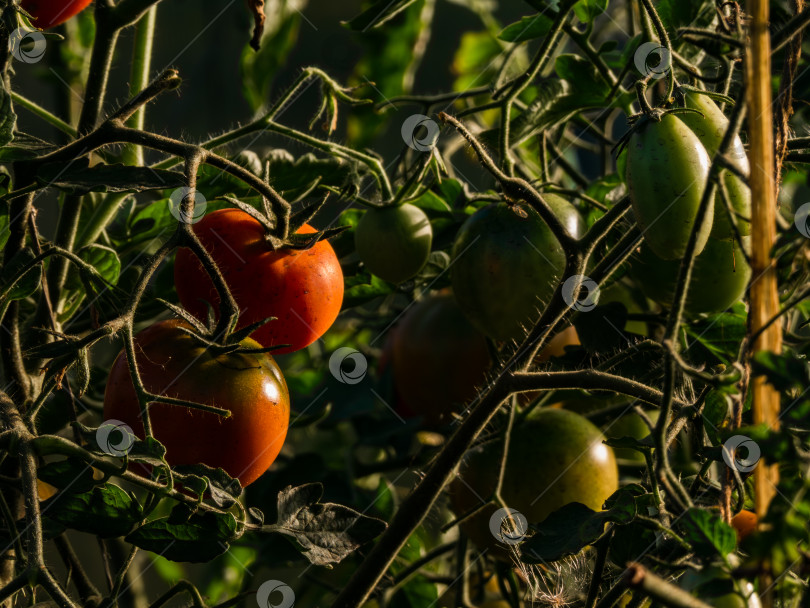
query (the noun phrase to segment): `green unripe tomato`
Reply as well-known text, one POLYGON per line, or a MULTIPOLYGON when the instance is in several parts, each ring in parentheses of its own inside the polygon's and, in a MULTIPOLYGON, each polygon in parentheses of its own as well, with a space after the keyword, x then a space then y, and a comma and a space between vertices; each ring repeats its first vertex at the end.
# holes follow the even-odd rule
MULTIPOLYGON (((603 443, 604 437, 597 427, 578 414, 562 409, 538 408, 513 426, 501 494, 507 506, 520 512, 530 524, 541 522, 552 512, 572 502, 580 502, 598 511, 606 499, 618 489, 618 470, 612 449, 603 443)), ((475 447, 468 452, 450 489, 452 510, 459 516, 490 498, 496 486, 503 449, 503 437, 475 447)), ((462 523, 462 528, 480 549, 490 549, 499 557, 507 557, 502 545, 490 529, 490 518, 498 509, 493 503, 462 523)))
POLYGON ((357 226, 355 233, 355 247, 360 258, 370 272, 389 282, 400 283, 416 275, 426 263, 430 254, 432 242, 432 229, 428 217, 420 208, 410 204, 369 209, 363 216, 357 226))
MULTIPOLYGON (((729 123, 724 114, 709 96, 687 92, 684 96, 687 107, 700 111, 704 116, 691 112, 677 115, 679 119, 685 123, 697 136, 706 149, 708 155, 712 158, 719 148, 729 123)), ((744 180, 729 171, 724 171, 722 175, 732 208, 738 214, 749 221, 734 218, 741 235, 750 235, 751 195, 750 190, 744 180)), ((722 200, 722 195, 719 191, 715 197, 715 208, 711 237, 725 239, 731 238, 732 231, 728 212, 722 200)), ((732 143, 731 148, 725 156, 744 174, 748 174, 750 169, 748 158, 739 135, 736 135, 732 143)))
MULTIPOLYGON (((675 115, 665 114, 659 122, 647 118, 631 136, 627 148, 627 169, 626 180, 636 219, 650 248, 662 259, 679 259, 684 255, 695 221, 709 172, 710 158, 697 136, 675 115)), ((702 251, 712 230, 714 203, 712 199, 705 218, 698 230, 697 253, 702 251)))
MULTIPOLYGON (((736 240, 720 240, 710 237, 703 251, 695 260, 685 308, 689 312, 695 314, 721 311, 727 309, 744 296, 747 285, 751 277, 751 268, 746 262, 736 240)), ((630 271, 647 297, 665 306, 671 305, 680 267, 680 260, 663 260, 658 257, 643 243, 640 252, 631 259, 630 271)), ((743 237, 743 241, 748 249, 751 237, 743 237)))
MULTIPOLYGON (((459 231, 453 246, 451 276, 454 292, 461 309, 477 329, 491 338, 500 340, 521 339, 525 334, 525 328, 531 327, 550 298, 565 269, 565 254, 560 244, 538 212, 528 206, 521 206, 517 211, 503 202, 484 207, 468 218, 459 231)), ((544 193, 544 198, 555 214, 576 238, 584 231, 584 223, 573 205, 559 196, 544 193)))

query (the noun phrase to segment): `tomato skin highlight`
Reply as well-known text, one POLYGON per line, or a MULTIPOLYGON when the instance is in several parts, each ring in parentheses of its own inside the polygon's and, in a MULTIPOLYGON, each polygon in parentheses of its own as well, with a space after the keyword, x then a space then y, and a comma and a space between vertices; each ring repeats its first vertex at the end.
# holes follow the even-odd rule
MULTIPOLYGON (((696 257, 684 310, 694 314, 716 312, 726 310, 743 297, 751 277, 751 270, 740 250, 736 240, 723 240, 710 238, 701 254, 696 257)), ((671 306, 680 269, 680 260, 664 260, 658 257, 643 242, 638 253, 633 255, 630 262, 630 272, 646 296, 664 306, 671 306)), ((750 237, 742 237, 747 249, 749 249, 750 237)))
POLYGON ((355 233, 355 247, 360 258, 370 272, 389 282, 400 283, 416 275, 422 268, 429 258, 432 242, 432 230, 428 217, 420 208, 410 204, 405 204, 395 207, 381 207, 367 210, 358 224, 355 233))
MULTIPOLYGON (((711 98, 701 94, 685 93, 686 107, 695 109, 701 112, 703 116, 693 113, 678 114, 678 118, 693 131, 704 146, 709 156, 713 157, 719 148, 729 123, 727 118, 711 98)), ((744 180, 729 171, 724 171, 722 175, 732 208, 738 214, 749 221, 741 220, 735 217, 735 223, 741 235, 749 235, 751 231, 751 195, 750 190, 744 180)), ((732 233, 729 215, 722 198, 722 194, 718 191, 715 197, 715 207, 711 237, 730 240, 732 233)), ((748 174, 750 170, 749 162, 741 139, 738 134, 734 139, 727 157, 744 174, 748 174)))
MULTIPOLYGON (((282 448, 289 425, 290 407, 289 392, 283 375, 272 357, 267 354, 250 355, 238 354, 214 355, 200 342, 180 329, 189 326, 184 321, 170 320, 156 323, 135 336, 136 361, 142 382, 149 392, 228 409, 233 413, 228 419, 208 412, 162 403, 150 403, 149 412, 154 436, 167 448, 166 459, 172 466, 202 463, 214 468, 220 467, 246 487, 262 475, 274 461, 282 448)), ((138 437, 145 437, 139 404, 130 375, 125 354, 122 350, 114 363, 107 382, 104 401, 104 419, 124 421, 138 437)), ((241 343, 248 348, 260 348, 255 341, 248 339, 241 343)))
MULTIPOLYGON (((287 344, 291 346, 275 350, 274 354, 293 352, 307 346, 322 336, 337 318, 343 300, 344 286, 342 269, 331 245, 323 239, 309 249, 303 251, 287 249, 272 251, 265 240, 265 229, 259 221, 239 209, 223 209, 208 214, 194 226, 194 230, 205 248, 210 252, 222 273, 241 312, 237 328, 241 328, 269 317, 277 317, 255 331, 251 337, 265 347, 287 344)), ((185 308, 199 319, 207 319, 208 301, 218 314, 219 297, 213 284, 199 261, 188 248, 180 248, 177 254, 174 271, 175 283, 180 301, 185 308)), ((299 232, 303 234, 316 232, 310 225, 304 225, 299 232)))
POLYGON ((67 21, 89 6, 92 0, 22 0, 21 7, 27 11, 33 17, 32 24, 38 28, 43 29, 50 29, 67 21))
MULTIPOLYGON (((463 312, 477 329, 491 338, 501 340, 521 339, 525 334, 524 328, 531 326, 552 295, 565 267, 565 255, 561 245, 538 213, 532 207, 522 206, 524 218, 504 202, 481 208, 467 219, 460 229, 453 246, 452 254, 451 279, 456 298, 463 312)), ((575 237, 580 236, 584 225, 575 207, 561 197, 545 194, 544 198, 557 216, 575 237)))
POLYGON ((451 293, 430 296, 415 304, 405 315, 397 327, 392 341, 391 362, 398 411, 405 417, 422 416, 427 426, 436 426, 450 422, 454 413, 476 396, 477 391, 483 384, 492 362, 485 337, 472 326, 462 314, 451 293))
MULTIPOLYGON (((612 448, 602 443, 604 437, 599 429, 579 414, 562 409, 538 408, 513 426, 501 493, 506 506, 522 513, 530 524, 542 522, 552 511, 572 502, 580 502, 598 511, 606 499, 618 489, 618 469, 612 448)), ((496 485, 503 449, 503 438, 479 445, 468 451, 450 488, 451 507, 459 517, 491 497, 496 485)), ((491 503, 460 525, 480 550, 489 549, 500 559, 509 559, 501 543, 490 531, 489 520, 498 507, 491 503)))
MULTIPOLYGON (((683 257, 694 224, 710 168, 710 157, 697 136, 673 114, 665 114, 658 123, 650 119, 641 125, 631 137, 627 147, 627 169, 626 180, 635 216, 649 246, 660 258, 672 260, 683 257)), ((703 223, 699 228, 695 252, 699 253, 703 250, 712 228, 715 202, 711 200, 703 223)))

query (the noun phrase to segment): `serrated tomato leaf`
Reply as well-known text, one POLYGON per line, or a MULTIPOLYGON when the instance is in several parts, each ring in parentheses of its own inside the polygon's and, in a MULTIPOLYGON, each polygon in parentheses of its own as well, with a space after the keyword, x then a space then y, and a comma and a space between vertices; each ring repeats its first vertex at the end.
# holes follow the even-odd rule
POLYGON ((54 498, 54 502, 48 511, 48 516, 64 526, 104 538, 113 538, 127 535, 142 517, 141 507, 132 497, 117 485, 110 483, 106 483, 100 486, 93 487, 90 491, 82 493, 61 492, 54 498))
POLYGON ((237 537, 237 522, 232 514, 208 512, 189 515, 173 510, 172 515, 150 521, 128 534, 125 540, 143 549, 154 552, 171 561, 196 563, 207 562, 226 551, 229 546, 228 542, 237 537))

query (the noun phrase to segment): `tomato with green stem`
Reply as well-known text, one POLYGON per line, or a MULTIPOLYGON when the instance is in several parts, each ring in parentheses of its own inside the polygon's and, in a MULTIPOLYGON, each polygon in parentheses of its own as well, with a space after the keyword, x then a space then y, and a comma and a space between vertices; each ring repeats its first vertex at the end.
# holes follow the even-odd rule
MULTIPOLYGON (((260 221, 240 209, 229 208, 212 212, 194 225, 194 231, 217 264, 240 310, 238 329, 271 317, 277 318, 254 331, 251 337, 266 347, 289 345, 273 352, 286 353, 302 349, 321 337, 335 321, 342 305, 344 286, 342 269, 331 245, 323 239, 307 249, 282 248, 275 250, 269 245, 265 228, 260 221)), ((219 296, 210 278, 195 255, 188 248, 180 248, 177 254, 174 270, 175 283, 180 301, 185 308, 199 319, 206 319, 211 305, 218 314, 219 296)), ((305 223, 297 234, 311 234, 316 230, 305 223)))
MULTIPOLYGON (((683 257, 696 220, 698 211, 709 173, 710 157, 699 139, 675 114, 665 114, 658 120, 643 117, 630 137, 627 145, 626 180, 635 217, 649 247, 661 258, 671 260, 683 257)), ((698 228, 695 253, 701 253, 712 229, 714 204, 712 199, 702 224, 698 228)))
MULTIPOLYGON (((511 435, 501 494, 506 507, 519 511, 530 524, 539 523, 554 511, 572 502, 579 502, 598 511, 606 499, 618 489, 618 469, 612 449, 603 443, 605 438, 599 429, 579 414, 562 409, 536 408, 523 419, 516 420, 511 435)), ((503 451, 503 437, 474 447, 465 456, 456 478, 450 486, 451 507, 457 516, 462 516, 491 497, 496 488, 503 451)), ((499 507, 494 504, 490 504, 461 524, 462 528, 479 548, 492 550, 500 557, 505 557, 503 546, 490 529, 490 519, 499 507)))
MULTIPOLYGON (((550 299, 565 269, 565 252, 557 239, 536 210, 527 206, 512 206, 502 203, 485 206, 467 219, 460 229, 453 246, 452 254, 451 279, 455 295, 463 312, 478 330, 495 340, 520 340, 550 299)), ((574 238, 584 233, 584 222, 575 207, 564 198, 551 194, 542 194, 544 199, 574 238)))
POLYGON ((47 29, 55 27, 67 21, 89 6, 92 0, 21 0, 21 7, 31 15, 33 25, 41 29, 47 29))
MULTIPOLYGON (((149 393, 217 407, 231 412, 229 417, 178 405, 155 402, 148 405, 148 412, 153 434, 166 448, 166 460, 172 465, 204 464, 214 468, 221 468, 245 487, 262 475, 276 459, 284 443, 289 425, 290 401, 287 385, 278 365, 268 353, 219 352, 189 333, 192 327, 180 319, 157 322, 135 336, 135 360, 143 386, 149 393)), ((141 438, 145 436, 140 405, 131 376, 126 354, 122 350, 114 363, 107 382, 104 399, 104 419, 123 421, 141 438)), ((262 348, 255 340, 247 339, 239 343, 240 348, 252 350, 262 348)))
POLYGON ((369 271, 387 281, 394 283, 400 283, 416 275, 429 259, 432 241, 432 228, 427 215, 419 208, 411 204, 403 204, 395 206, 378 207, 367 210, 356 227, 355 236, 355 246, 359 257, 369 271))

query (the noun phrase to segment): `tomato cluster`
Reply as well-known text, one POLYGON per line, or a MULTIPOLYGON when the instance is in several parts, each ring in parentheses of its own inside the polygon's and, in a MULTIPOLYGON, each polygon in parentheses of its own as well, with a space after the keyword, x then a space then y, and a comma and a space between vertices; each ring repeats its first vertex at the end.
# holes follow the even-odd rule
MULTIPOLYGON (((629 268, 646 296, 664 305, 672 304, 680 266, 706 184, 711 157, 717 153, 728 124, 727 120, 713 100, 705 95, 688 92, 684 97, 687 108, 696 112, 664 115, 659 122, 647 119, 631 137, 628 148, 626 179, 637 220, 644 233, 644 243, 629 268)), ((699 229, 692 278, 686 301, 686 310, 693 313, 724 311, 743 296, 751 276, 746 254, 750 246, 750 225, 751 209, 750 190, 736 172, 724 170, 714 198, 709 203, 708 211, 699 229)), ((746 174, 750 168, 741 139, 736 136, 727 155, 740 174, 746 174)))
MULTIPOLYGON (((173 465, 202 463, 215 468, 219 466, 245 486, 256 480, 274 462, 284 442, 289 422, 290 405, 289 392, 278 365, 270 355, 259 351, 281 345, 275 352, 292 352, 313 343, 332 325, 340 309, 343 295, 343 273, 332 246, 323 239, 307 249, 272 249, 263 224, 240 209, 224 209, 208 214, 194 228, 196 235, 217 264, 241 312, 237 328, 243 328, 273 316, 277 319, 264 324, 238 345, 240 349, 219 351, 203 342, 184 321, 161 321, 138 334, 134 340, 136 365, 144 388, 148 393, 216 407, 231 411, 228 418, 176 404, 150 403, 148 411, 154 436, 166 447, 166 461, 173 465)), ((178 252, 175 265, 175 282, 181 303, 202 321, 219 310, 219 297, 211 279, 195 255, 183 247, 178 252)), ((114 365, 106 388, 104 416, 127 423, 140 437, 145 436, 141 410, 126 357, 122 351, 114 365)), ((305 223, 298 233, 310 234, 316 231, 305 223)))

